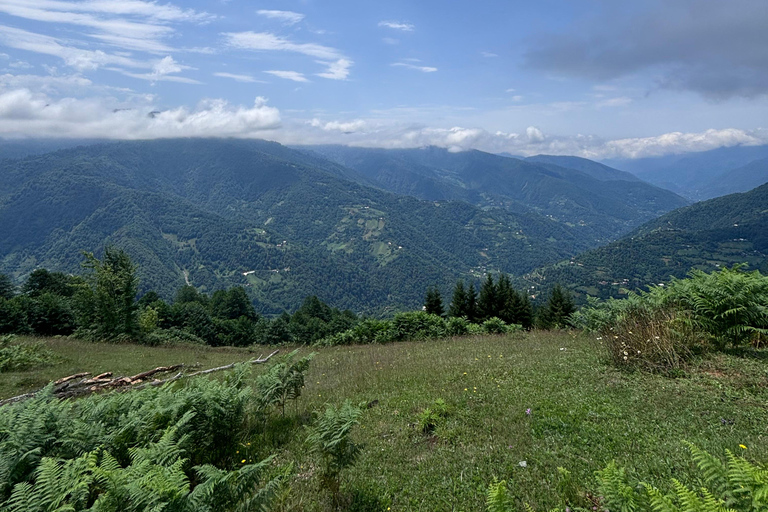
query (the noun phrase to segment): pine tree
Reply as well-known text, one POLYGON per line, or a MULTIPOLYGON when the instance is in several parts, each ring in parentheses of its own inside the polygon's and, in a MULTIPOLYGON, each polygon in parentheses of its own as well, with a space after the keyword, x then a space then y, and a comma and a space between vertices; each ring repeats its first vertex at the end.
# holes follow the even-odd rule
POLYGON ((464 286, 463 280, 458 280, 455 286, 452 297, 451 303, 450 303, 448 315, 451 317, 468 317, 468 294, 464 286))
POLYGON ((467 319, 471 322, 476 322, 478 319, 477 294, 475 288, 474 282, 471 282, 467 294, 466 311, 466 315, 467 319))
POLYGON ((490 318, 498 316, 499 312, 497 309, 498 303, 497 285, 494 283, 492 275, 488 273, 484 282, 482 283, 477 302, 478 318, 480 321, 484 321, 490 318))
POLYGON ((424 308, 427 313, 432 314, 443 317, 444 311, 441 295, 439 291, 436 287, 429 287, 426 294, 424 308))
POLYGON ((510 279, 508 275, 504 273, 500 273, 496 287, 496 293, 495 316, 507 323, 515 323, 510 313, 510 306, 515 300, 517 293, 512 287, 510 279))
POLYGON ((563 289, 561 285, 557 284, 552 290, 546 303, 543 307, 539 315, 538 322, 540 327, 547 329, 552 328, 562 328, 570 325, 570 316, 576 309, 572 299, 570 293, 563 289))

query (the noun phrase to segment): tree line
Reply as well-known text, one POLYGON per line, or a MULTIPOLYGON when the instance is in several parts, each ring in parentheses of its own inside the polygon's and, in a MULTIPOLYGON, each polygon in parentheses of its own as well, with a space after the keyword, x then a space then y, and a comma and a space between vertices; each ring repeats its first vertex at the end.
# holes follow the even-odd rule
POLYGON ((169 303, 152 290, 138 298, 137 267, 123 250, 107 246, 101 259, 84 252, 84 275, 76 276, 40 269, 33 271, 18 291, 8 276, 0 274, 0 334, 30 334, 43 336, 70 335, 89 340, 132 341, 153 345, 171 341, 185 341, 217 346, 246 346, 254 344, 312 343, 326 336, 348 329, 360 320, 354 313, 330 307, 315 296, 308 296, 293 314, 284 313, 273 319, 259 316, 243 287, 216 290, 210 295, 201 292, 192 286, 183 286, 177 290, 174 300, 169 303))
POLYGON ((557 283, 545 301, 539 307, 535 307, 525 290, 519 291, 514 288, 508 275, 504 273, 499 273, 496 280, 490 272, 482 282, 478 292, 473 281, 467 287, 462 279, 457 281, 454 287, 451 300, 446 311, 441 295, 437 287, 428 287, 424 302, 424 310, 428 313, 443 316, 463 318, 472 323, 482 323, 496 317, 507 324, 517 324, 528 330, 534 327, 545 329, 566 327, 570 325, 570 316, 576 309, 570 293, 557 283))

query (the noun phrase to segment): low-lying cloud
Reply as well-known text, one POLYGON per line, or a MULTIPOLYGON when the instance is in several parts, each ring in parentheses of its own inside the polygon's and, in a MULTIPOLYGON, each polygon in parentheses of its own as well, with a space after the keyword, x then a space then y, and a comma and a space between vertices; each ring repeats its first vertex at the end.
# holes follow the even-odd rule
POLYGON ((182 137, 211 137, 224 136, 255 137, 267 130, 273 130, 280 127, 281 121, 279 109, 268 106, 264 98, 258 97, 251 107, 232 105, 222 99, 204 100, 193 109, 181 107, 157 111, 151 104, 123 105, 108 98, 79 99, 70 97, 54 100, 44 94, 32 92, 28 89, 16 89, 0 93, 0 136, 136 139, 182 137))

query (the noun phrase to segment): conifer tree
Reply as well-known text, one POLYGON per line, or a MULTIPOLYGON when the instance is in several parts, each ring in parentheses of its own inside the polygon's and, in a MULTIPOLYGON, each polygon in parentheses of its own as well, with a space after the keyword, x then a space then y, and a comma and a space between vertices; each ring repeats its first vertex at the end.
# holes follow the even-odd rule
POLYGON ((16 288, 9 276, 5 274, 0 273, 0 298, 11 299, 15 294, 16 288))
POLYGON ((443 317, 444 311, 441 295, 439 291, 436 287, 429 287, 426 294, 424 308, 427 313, 432 314, 443 317))
POLYGON ((476 322, 478 319, 477 294, 475 288, 474 282, 471 282, 467 294, 466 311, 466 315, 467 319, 471 322, 476 322))
POLYGON ((468 309, 468 293, 464 286, 463 280, 458 280, 455 286, 452 297, 451 303, 450 303, 448 315, 451 317, 468 317, 467 307, 468 309))
POLYGON ((570 325, 570 316, 576 309, 569 292, 563 289, 561 285, 557 284, 552 290, 546 303, 542 308, 539 315, 538 322, 539 326, 546 329, 553 328, 561 328, 570 325))
POLYGON ((482 283, 477 302, 477 315, 479 320, 483 321, 498 315, 499 313, 497 309, 498 303, 497 285, 494 283, 492 275, 488 273, 484 282, 482 283))
POLYGON ((516 293, 511 284, 509 276, 504 273, 500 273, 498 279, 496 286, 496 303, 494 308, 495 314, 492 316, 495 316, 507 323, 514 323, 510 314, 509 316, 509 306, 514 301, 516 293))

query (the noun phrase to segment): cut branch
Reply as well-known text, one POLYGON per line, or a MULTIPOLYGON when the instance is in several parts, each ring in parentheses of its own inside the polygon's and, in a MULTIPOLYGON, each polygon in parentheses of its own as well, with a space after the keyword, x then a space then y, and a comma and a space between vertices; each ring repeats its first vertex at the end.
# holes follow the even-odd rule
MULTIPOLYGON (((112 378, 113 372, 105 372, 90 378, 83 378, 92 374, 87 372, 71 375, 54 381, 53 396, 60 399, 78 397, 102 391, 116 389, 124 390, 144 388, 148 386, 159 386, 182 378, 186 378, 209 374, 215 372, 234 368, 240 362, 235 362, 226 365, 187 374, 183 373, 184 364, 160 367, 140 373, 130 377, 124 377, 112 378), (163 373, 171 372, 176 370, 181 370, 172 377, 165 379, 155 379, 150 382, 145 382, 148 377, 163 373), (82 379, 74 382, 78 378, 82 379)), ((34 397, 45 388, 36 391, 0 400, 0 406, 23 401, 34 397)), ((279 348, 267 356, 249 360, 245 363, 256 364, 263 364, 279 352, 279 348)))

